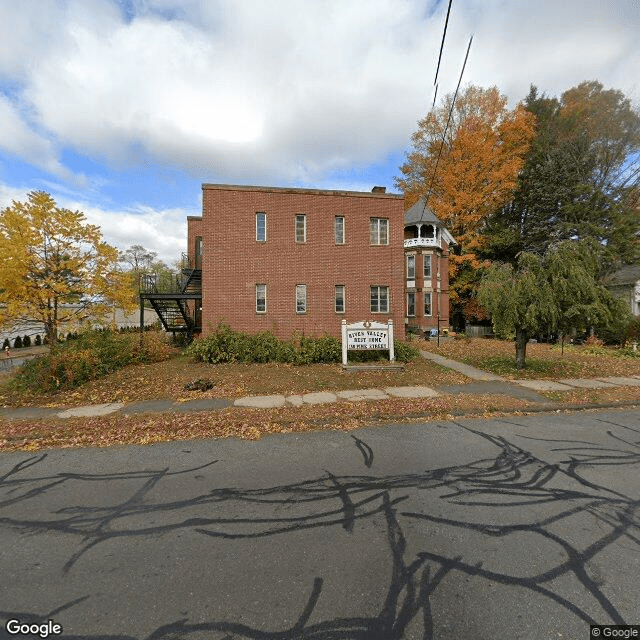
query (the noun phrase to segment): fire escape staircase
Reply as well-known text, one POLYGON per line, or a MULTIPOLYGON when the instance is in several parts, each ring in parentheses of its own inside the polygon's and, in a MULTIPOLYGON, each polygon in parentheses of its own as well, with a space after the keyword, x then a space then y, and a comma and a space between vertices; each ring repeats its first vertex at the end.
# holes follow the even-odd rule
POLYGON ((174 333, 179 332, 186 333, 190 336, 201 331, 202 277, 201 264, 192 264, 187 257, 183 255, 181 274, 177 276, 172 291, 161 291, 156 277, 153 273, 141 276, 140 309, 140 316, 141 328, 144 324, 144 309, 147 302, 152 306, 165 330, 174 333))

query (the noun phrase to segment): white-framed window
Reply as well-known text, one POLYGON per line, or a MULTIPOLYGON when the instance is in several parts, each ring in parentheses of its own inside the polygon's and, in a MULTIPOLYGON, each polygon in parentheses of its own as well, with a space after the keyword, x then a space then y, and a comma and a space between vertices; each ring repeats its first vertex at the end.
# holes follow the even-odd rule
POLYGON ((306 243, 306 214, 299 214, 295 216, 295 239, 296 243, 306 243))
POLYGON ((296 287, 296 313, 306 313, 307 309, 307 285, 303 284, 297 284, 296 287))
POLYGON ((425 292, 424 295, 424 316, 431 316, 432 314, 432 293, 430 292, 425 292))
POLYGON ((344 216, 335 216, 334 221, 334 228, 335 244, 345 244, 345 220, 344 216))
POLYGON ((407 292, 407 316, 416 316, 415 302, 416 302, 415 296, 415 292, 407 292))
POLYGON ((335 285, 334 302, 335 300, 335 313, 345 313, 345 285, 335 285))
POLYGON ((416 268, 416 256, 413 254, 408 254, 406 257, 406 276, 408 280, 415 280, 416 268))
POLYGON ((385 245, 389 244, 389 220, 385 218, 370 218, 370 245, 385 245))
POLYGON ((423 274, 425 279, 430 279, 432 272, 432 254, 423 254, 424 268, 424 274, 423 274))
POLYGON ((371 297, 370 296, 371 304, 370 308, 372 313, 387 313, 389 309, 389 286, 384 286, 376 285, 370 287, 371 297))
POLYGON ((267 217, 265 212, 256 212, 256 241, 261 242, 266 242, 267 238, 267 217))
POLYGON ((266 313, 267 307, 267 284, 256 284, 256 313, 266 313))

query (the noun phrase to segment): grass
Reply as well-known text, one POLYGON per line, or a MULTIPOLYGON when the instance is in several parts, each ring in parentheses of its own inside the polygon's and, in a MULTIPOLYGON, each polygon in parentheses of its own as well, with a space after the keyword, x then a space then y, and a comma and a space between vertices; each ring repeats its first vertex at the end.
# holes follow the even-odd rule
POLYGON ((506 355, 496 355, 478 359, 468 358, 463 361, 479 368, 510 379, 532 378, 539 379, 550 379, 576 377, 580 377, 580 365, 576 362, 549 359, 527 358, 525 371, 519 371, 516 366, 514 358, 506 355))
POLYGON ((349 431, 357 428, 379 424, 416 421, 427 422, 451 420, 457 415, 485 417, 507 413, 526 412, 534 403, 504 396, 474 395, 456 396, 453 409, 451 396, 421 399, 395 399, 369 402, 347 402, 319 405, 260 410, 231 408, 216 412, 202 412, 187 414, 171 413, 123 416, 113 415, 95 418, 39 421, 0 421, 0 451, 35 450, 50 448, 144 444, 166 441, 232 437, 254 440, 270 434, 307 432, 322 429, 337 429, 349 431))
MULTIPOLYGON (((323 428, 348 430, 379 424, 412 421, 428 422, 450 420, 460 415, 467 417, 486 417, 540 410, 539 403, 502 395, 459 394, 420 399, 391 398, 383 401, 340 402, 330 404, 272 409, 252 409, 230 408, 215 412, 112 415, 90 419, 0 420, 0 451, 33 450, 48 448, 142 444, 171 440, 231 437, 256 439, 268 434, 312 431, 323 428)), ((130 402, 155 399, 233 398, 245 395, 281 394, 301 394, 315 391, 412 385, 437 386, 471 382, 464 376, 422 358, 407 364, 404 371, 343 371, 340 365, 324 364, 297 366, 286 364, 199 364, 183 354, 162 362, 132 365, 71 391, 30 395, 11 390, 11 374, 0 375, 0 405, 65 407, 108 402, 130 402), (183 385, 198 378, 210 378, 215 387, 208 392, 186 392, 183 385)), ((626 360, 603 354, 594 355, 578 347, 564 352, 549 345, 528 345, 528 368, 522 373, 513 366, 514 344, 497 340, 473 339, 443 341, 439 349, 434 341, 414 341, 415 346, 492 371, 508 378, 539 378, 625 376, 640 374, 640 360, 626 360)), ((599 404, 638 403, 639 388, 622 387, 613 389, 581 389, 540 394, 559 409, 570 405, 588 407, 599 404)))
POLYGON ((452 359, 458 360, 509 379, 548 379, 571 378, 591 378, 607 376, 627 376, 640 374, 640 359, 616 357, 618 351, 614 348, 600 348, 598 353, 589 353, 589 348, 582 346, 565 346, 563 354, 559 345, 531 343, 527 345, 526 369, 518 370, 515 366, 515 342, 492 339, 475 338, 457 340, 442 340, 439 348, 435 341, 420 341, 419 348, 431 351, 452 359))
POLYGON ((61 392, 31 394, 12 389, 9 375, 0 376, 0 405, 15 407, 22 406, 72 406, 113 402, 129 402, 158 399, 234 398, 246 395, 300 394, 318 391, 414 385, 428 386, 466 383, 469 378, 421 358, 406 364, 404 371, 343 371, 340 364, 321 364, 298 366, 280 363, 258 364, 209 364, 195 361, 183 354, 162 362, 128 366, 103 378, 88 382, 78 389, 61 392), (214 382, 214 388, 206 392, 184 391, 185 384, 199 378, 208 378, 214 382))
POLYGON ((636 387, 623 387, 621 388, 591 389, 575 389, 570 391, 552 392, 543 392, 542 395, 552 401, 567 404, 587 406, 597 404, 602 404, 613 405, 619 403, 632 403, 636 402, 640 403, 640 388, 636 387))

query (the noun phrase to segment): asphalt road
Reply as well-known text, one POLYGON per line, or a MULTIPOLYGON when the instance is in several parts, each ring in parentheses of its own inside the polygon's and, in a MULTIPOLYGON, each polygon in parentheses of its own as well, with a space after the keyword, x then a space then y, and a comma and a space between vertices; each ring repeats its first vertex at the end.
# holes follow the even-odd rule
POLYGON ((412 639, 472 640, 590 638, 589 624, 640 624, 640 411, 610 411, 394 426, 346 432, 333 431, 273 436, 255 442, 224 440, 0 455, 0 637, 25 638, 7 632, 5 623, 62 625, 61 638, 161 640, 412 639))

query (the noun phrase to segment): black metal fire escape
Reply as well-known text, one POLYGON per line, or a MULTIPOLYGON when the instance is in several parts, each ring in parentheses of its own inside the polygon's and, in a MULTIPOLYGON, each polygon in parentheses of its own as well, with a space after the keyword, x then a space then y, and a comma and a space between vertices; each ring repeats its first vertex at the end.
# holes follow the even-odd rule
POLYGON ((177 278, 172 291, 160 291, 156 275, 152 274, 143 275, 141 279, 140 304, 140 327, 144 328, 144 316, 145 302, 148 301, 157 314, 165 330, 174 333, 186 333, 191 339, 194 333, 201 333, 202 278, 201 259, 198 255, 195 264, 183 253, 181 273, 177 278))

